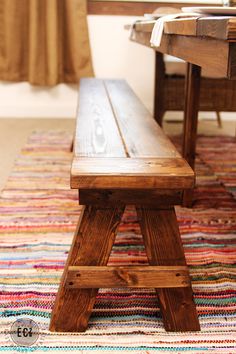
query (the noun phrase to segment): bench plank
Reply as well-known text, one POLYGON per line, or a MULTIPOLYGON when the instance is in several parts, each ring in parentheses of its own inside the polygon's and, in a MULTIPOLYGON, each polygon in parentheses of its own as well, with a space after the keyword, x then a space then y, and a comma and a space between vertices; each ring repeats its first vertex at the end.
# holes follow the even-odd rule
POLYGON ((118 125, 124 140, 129 157, 180 157, 180 156, 175 147, 166 136, 162 130, 155 121, 143 104, 124 80, 105 80, 105 84, 107 88, 107 91, 111 101, 118 125))
POLYGON ((80 83, 79 96, 76 131, 74 152, 75 156, 79 156, 125 157, 126 155, 122 141, 107 94, 102 80, 91 78, 93 79, 81 79, 80 83))
MULTIPOLYGON (((156 208, 141 207, 137 206, 137 213, 144 241, 148 259, 150 265, 169 266, 186 266, 186 262, 183 248, 175 212, 174 207, 172 207, 168 210, 160 210, 156 208)), ((180 288, 158 289, 159 302, 166 331, 198 331, 200 328, 195 305, 194 303, 191 285, 186 288, 180 288)))
POLYGON ((71 188, 80 189, 130 189, 128 188, 147 189, 161 188, 172 189, 186 189, 194 187, 194 173, 185 160, 181 158, 98 158, 74 158, 73 160, 71 172, 71 188))
POLYGON ((157 206, 162 208, 169 207, 169 205, 177 205, 182 203, 182 190, 155 189, 151 189, 147 191, 146 189, 106 189, 79 189, 79 201, 81 205, 92 205, 107 206, 130 205, 142 205, 157 206))
POLYGON ((106 81, 94 79, 83 79, 81 84, 74 154, 71 171, 71 187, 78 189, 81 200, 85 205, 77 227, 51 317, 50 330, 70 332, 85 331, 95 302, 98 287, 147 287, 155 286, 158 290, 160 303, 166 329, 171 331, 192 330, 200 330, 193 299, 190 279, 187 269, 173 204, 182 200, 182 190, 194 187, 194 173, 188 164, 180 155, 142 104, 124 81, 106 81), (135 203, 150 266, 138 266, 106 267, 119 223, 126 205, 130 203, 135 203))
POLYGON ((172 189, 186 189, 194 187, 194 175, 191 169, 135 94, 124 80, 105 80, 91 78, 93 79, 81 79, 74 155, 71 172, 71 187, 77 189, 152 189, 157 188, 172 189))

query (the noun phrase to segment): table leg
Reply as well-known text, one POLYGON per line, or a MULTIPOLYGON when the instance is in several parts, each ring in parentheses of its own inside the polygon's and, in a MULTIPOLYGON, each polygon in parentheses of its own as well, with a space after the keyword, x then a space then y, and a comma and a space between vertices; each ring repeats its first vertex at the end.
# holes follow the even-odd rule
MULTIPOLYGON (((183 156, 188 162, 194 170, 195 157, 196 143, 197 132, 198 114, 199 104, 201 71, 201 67, 193 64, 188 63, 187 67, 187 71, 185 89, 185 102, 184 121, 183 144, 183 156)), ((192 205, 193 190, 189 190, 184 192, 183 203, 184 206, 189 207, 192 205)))
POLYGON ((154 86, 155 84, 154 91, 154 117, 157 122, 161 127, 164 113, 165 112, 163 99, 164 101, 164 93, 163 91, 164 87, 165 71, 165 67, 163 55, 162 53, 155 51, 155 81, 154 86))

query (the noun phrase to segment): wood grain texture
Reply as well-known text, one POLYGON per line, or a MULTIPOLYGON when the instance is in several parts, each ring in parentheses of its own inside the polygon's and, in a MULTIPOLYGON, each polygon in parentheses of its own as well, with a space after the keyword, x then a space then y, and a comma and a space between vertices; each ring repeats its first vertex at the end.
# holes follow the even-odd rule
POLYGON ((218 16, 215 16, 211 17, 203 17, 198 19, 197 24, 197 36, 206 36, 219 39, 228 40, 236 40, 236 21, 235 17, 218 16))
POLYGON ((121 190, 120 189, 114 190, 100 190, 98 189, 94 190, 81 189, 79 192, 79 203, 82 205, 90 204, 88 205, 102 205, 110 206, 125 205, 137 205, 135 204, 162 206, 177 205, 182 203, 182 190, 168 190, 162 189, 148 190, 144 189, 140 190, 135 189, 121 190))
POLYGON ((189 287, 191 283, 189 275, 188 268, 183 266, 171 266, 167 267, 159 266, 123 266, 115 267, 107 266, 103 267, 101 266, 97 267, 87 266, 73 266, 68 269, 67 276, 64 283, 65 287, 70 289, 79 288, 109 288, 130 287, 141 288, 145 287, 150 288, 189 287))
MULTIPOLYGON (((211 17, 190 18, 175 19, 171 20, 165 22, 164 27, 164 32, 167 34, 172 34, 189 36, 206 37, 210 37, 216 39, 235 41, 236 39, 236 21, 235 17, 219 16, 209 16, 211 17)), ((142 32, 151 33, 153 28, 155 24, 155 20, 149 21, 144 20, 143 22, 137 22, 134 27, 136 32, 142 32)))
MULTIPOLYGON (((206 37, 210 37, 216 39, 228 40, 232 41, 236 40, 236 21, 235 17, 219 16, 209 16, 211 17, 193 18, 179 19, 167 21, 164 25, 164 32, 167 34, 174 34, 191 36, 206 37)), ((150 25, 146 27, 150 29, 150 25)))
POLYGON ((165 76, 165 67, 163 54, 157 51, 155 51, 155 65, 154 94, 154 118, 157 123, 161 126, 162 126, 162 122, 164 113, 165 112, 164 101, 164 96, 165 76))
POLYGON ((121 137, 117 127, 106 91, 102 80, 91 78, 93 79, 81 79, 80 83, 77 119, 75 142, 74 151, 75 156, 96 156, 119 157, 126 156, 121 137))
POLYGON ((74 158, 73 160, 71 172, 71 188, 78 189, 144 189, 153 189, 157 188, 172 189, 179 189, 192 188, 194 185, 194 173, 185 160, 181 158, 163 158, 157 159, 148 158, 144 159, 138 158, 74 158))
POLYGON ((228 65, 229 47, 229 43, 225 41, 212 39, 208 38, 201 38, 188 36, 174 35, 164 35, 163 40, 161 46, 157 49, 163 52, 172 55, 191 63, 203 67, 201 68, 206 68, 210 67, 213 74, 214 70, 218 75, 222 75, 222 77, 227 77, 228 73, 228 65))
MULTIPOLYGON (((230 51, 229 42, 210 38, 178 35, 171 34, 173 35, 164 34, 162 40, 160 47, 156 48, 159 52, 177 57, 193 64, 200 66, 205 69, 211 68, 211 73, 219 76, 231 78, 231 79, 236 78, 236 72, 230 72, 228 63, 230 51)), ((145 46, 150 47, 150 33, 139 31, 133 31, 132 40, 145 46)))
MULTIPOLYGON (((135 31, 142 31, 151 33, 156 22, 156 20, 145 20, 145 28, 143 25, 143 21, 138 21, 133 25, 135 29, 135 31)), ((132 26, 131 24, 129 30, 130 30, 132 26)), ((126 26, 125 29, 128 29, 126 26)))
MULTIPOLYGON (((185 93, 185 99, 184 122, 183 145, 182 152, 183 150, 183 156, 194 170, 196 149, 197 128, 198 122, 199 99, 200 95, 200 89, 201 67, 188 63, 187 70, 186 84, 185 93)), ((183 205, 187 207, 191 207, 192 203, 193 194, 193 190, 189 190, 184 192, 183 199, 183 205)))
POLYGON ((185 94, 185 99, 184 122, 184 132, 183 151, 183 155, 193 169, 194 169, 195 154, 196 146, 197 125, 198 115, 199 102, 200 92, 200 88, 201 68, 198 66, 192 64, 188 64, 187 68, 187 72, 185 94))
POLYGON ((103 266, 107 264, 108 260, 114 240, 117 228, 121 219, 125 207, 109 208, 105 207, 101 208, 85 206, 83 210, 78 224, 70 251, 63 274, 60 287, 58 291, 55 303, 51 317, 50 328, 51 331, 66 332, 78 332, 86 330, 96 297, 97 289, 65 289, 64 283, 69 266, 77 266, 81 265, 88 266, 92 266, 99 265, 103 266))
POLYGON ((185 18, 183 19, 178 19, 167 21, 164 24, 164 33, 169 34, 185 35, 196 36, 197 34, 197 19, 195 18, 185 18))
MULTIPOLYGON (((182 6, 187 6, 186 2, 176 1, 177 2, 161 1, 149 1, 145 0, 141 1, 137 0, 105 0, 88 0, 88 9, 87 7, 88 14, 97 15, 116 15, 143 16, 144 13, 151 13, 159 7, 173 7, 181 9, 182 6)), ((208 6, 203 0, 198 2, 190 1, 188 6, 208 6)), ((211 3, 211 6, 220 6, 217 2, 215 3, 211 3)))
MULTIPOLYGON (((170 208, 169 210, 158 210, 157 208, 137 207, 138 218, 139 220, 149 262, 150 265, 170 265, 177 266, 175 265, 185 266, 186 264, 184 253, 180 236, 174 208, 170 208)), ((176 289, 172 288, 168 289, 162 289, 158 290, 159 300, 164 323, 165 329, 169 331, 195 331, 200 330, 196 309, 193 299, 192 289, 189 286, 188 288, 176 289)))
MULTIPOLYGON (((114 1, 88 0, 88 14, 99 15, 116 15, 143 16, 144 13, 152 13, 157 8, 161 6, 170 6, 180 8, 183 6, 186 6, 186 3, 180 3, 182 2, 176 3, 168 2, 168 1, 163 4, 163 2, 137 1, 114 1)), ((191 2, 191 6, 193 6, 192 4, 191 2)), ((199 2, 198 5, 199 7, 199 2)))
POLYGON ((128 156, 133 157, 180 157, 180 155, 174 146, 163 132, 161 128, 157 125, 155 121, 143 104, 124 80, 106 80, 105 83, 107 90, 120 131, 121 132, 128 156))

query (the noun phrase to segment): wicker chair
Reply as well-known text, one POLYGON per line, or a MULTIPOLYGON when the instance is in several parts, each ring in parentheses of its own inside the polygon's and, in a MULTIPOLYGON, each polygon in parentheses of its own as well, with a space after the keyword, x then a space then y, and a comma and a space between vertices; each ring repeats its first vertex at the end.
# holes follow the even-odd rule
MULTIPOLYGON (((184 63, 175 63, 174 67, 170 68, 170 64, 164 62, 162 53, 156 52, 156 65, 155 96, 154 115, 159 124, 162 125, 163 114, 167 111, 184 111, 184 90, 185 80, 184 76, 185 68, 184 63)), ((218 124, 221 128, 221 123, 220 112, 225 111, 232 112, 236 111, 236 81, 218 77, 218 79, 203 71, 201 84, 199 111, 216 111, 218 124)))

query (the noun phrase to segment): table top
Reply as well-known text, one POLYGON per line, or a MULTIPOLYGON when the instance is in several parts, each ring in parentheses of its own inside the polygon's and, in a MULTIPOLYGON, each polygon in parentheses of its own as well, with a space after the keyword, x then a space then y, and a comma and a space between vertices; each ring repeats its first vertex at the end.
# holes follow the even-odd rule
MULTIPOLYGON (((211 73, 213 74, 231 79, 236 79, 236 17, 212 17, 193 18, 173 20, 166 22, 164 26, 164 34, 163 34, 160 47, 154 49, 164 54, 169 54, 206 69, 210 69, 211 73)), ((151 47, 150 40, 151 34, 155 21, 145 20, 136 23, 132 33, 131 40, 149 47, 151 47)))
MULTIPOLYGON (((170 20, 165 22, 164 27, 164 33, 169 34, 174 34, 190 36, 196 36, 201 37, 201 36, 232 41, 236 41, 236 17, 220 16, 212 16, 210 17, 190 18, 186 18, 170 20)), ((152 32, 152 30, 156 21, 154 20, 145 20, 135 23, 135 31, 148 32, 152 32)))

